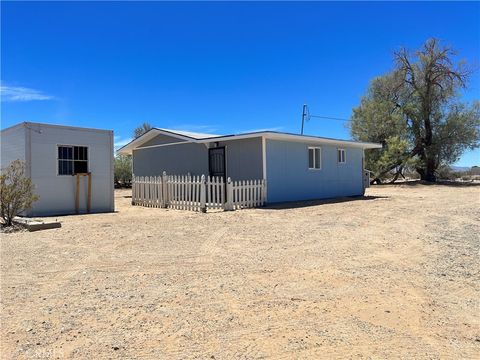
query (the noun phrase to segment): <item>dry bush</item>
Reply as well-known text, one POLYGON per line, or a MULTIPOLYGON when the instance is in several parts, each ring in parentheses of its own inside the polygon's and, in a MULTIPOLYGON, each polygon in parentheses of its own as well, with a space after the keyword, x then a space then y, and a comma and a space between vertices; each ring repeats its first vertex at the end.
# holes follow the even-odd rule
POLYGON ((34 194, 34 186, 30 178, 25 175, 25 163, 19 160, 15 160, 7 167, 1 170, 0 179, 0 215, 3 221, 2 226, 12 226, 12 221, 14 217, 26 210, 30 209, 35 201, 36 201, 40 198, 34 194))

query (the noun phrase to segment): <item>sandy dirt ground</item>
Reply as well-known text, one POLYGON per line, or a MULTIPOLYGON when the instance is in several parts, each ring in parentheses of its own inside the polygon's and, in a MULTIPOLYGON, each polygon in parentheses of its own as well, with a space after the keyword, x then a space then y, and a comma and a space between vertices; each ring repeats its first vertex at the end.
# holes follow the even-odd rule
POLYGON ((392 358, 419 359, 480 358, 480 238, 480 186, 429 186, 417 184, 375 187, 367 190, 366 198, 320 203, 308 203, 291 208, 270 208, 202 214, 184 211, 131 207, 128 191, 116 191, 116 213, 61 217, 62 228, 31 233, 1 234, 1 354, 4 359, 80 358, 87 359, 143 358, 156 359, 249 359, 392 358))

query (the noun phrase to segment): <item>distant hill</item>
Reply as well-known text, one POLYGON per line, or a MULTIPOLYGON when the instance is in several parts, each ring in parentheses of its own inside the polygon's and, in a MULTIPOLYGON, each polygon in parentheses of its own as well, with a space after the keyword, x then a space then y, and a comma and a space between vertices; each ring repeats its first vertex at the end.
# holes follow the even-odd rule
POLYGON ((470 170, 470 173, 473 175, 480 175, 480 167, 478 166, 472 166, 470 170))
POLYGON ((450 166, 451 170, 457 172, 466 172, 471 170, 471 168, 470 167, 454 166, 450 166))

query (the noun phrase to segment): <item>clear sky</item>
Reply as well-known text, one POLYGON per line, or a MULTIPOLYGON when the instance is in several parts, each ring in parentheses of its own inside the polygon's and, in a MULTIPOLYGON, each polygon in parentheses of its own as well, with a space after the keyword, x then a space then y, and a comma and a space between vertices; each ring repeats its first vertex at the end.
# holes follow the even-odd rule
MULTIPOLYGON (((43 122, 113 129, 119 146, 129 140, 134 126, 149 121, 153 126, 222 134, 263 129, 299 132, 302 104, 308 103, 312 114, 348 118, 373 77, 392 69, 392 52, 402 45, 415 50, 429 37, 436 37, 458 50, 459 56, 480 69, 480 3, 414 3, 281 2, 207 3, 118 2, 34 3, 2 1, 1 32, 2 128, 24 121, 43 122)), ((317 119, 306 123, 306 133, 329 137, 350 138, 343 122, 317 119)), ((477 69, 464 96, 465 102, 480 98, 480 75, 477 69)), ((464 154, 457 165, 480 165, 480 151, 464 154)))

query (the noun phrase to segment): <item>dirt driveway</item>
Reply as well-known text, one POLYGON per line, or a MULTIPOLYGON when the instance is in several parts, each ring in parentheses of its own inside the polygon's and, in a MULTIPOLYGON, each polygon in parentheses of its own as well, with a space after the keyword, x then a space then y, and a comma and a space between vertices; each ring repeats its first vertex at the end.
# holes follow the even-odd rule
POLYGON ((132 207, 125 191, 116 192, 117 213, 62 217, 62 228, 33 233, 1 234, 1 358, 83 358, 87 359, 128 358, 294 359, 299 358, 478 358, 480 354, 480 266, 479 262, 480 204, 480 187, 427 186, 417 185, 375 187, 367 191, 368 198, 289 208, 273 208, 202 214, 183 211, 132 207))

